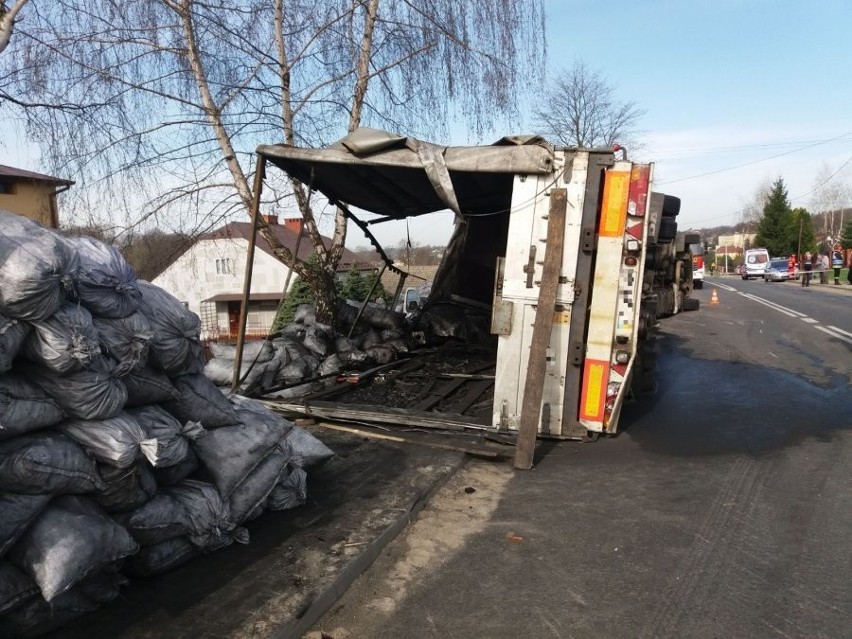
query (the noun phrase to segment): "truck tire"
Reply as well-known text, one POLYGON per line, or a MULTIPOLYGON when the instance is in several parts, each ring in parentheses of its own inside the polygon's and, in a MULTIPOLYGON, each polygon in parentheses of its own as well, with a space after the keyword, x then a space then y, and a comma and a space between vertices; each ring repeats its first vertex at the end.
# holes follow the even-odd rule
POLYGON ((693 298, 684 298, 682 304, 681 311, 694 311, 699 310, 700 304, 700 300, 693 298))
POLYGON ((662 218, 675 218, 679 213, 681 205, 681 200, 677 197, 669 195, 664 195, 664 199, 662 209, 662 218))
POLYGON ((663 244, 671 243, 675 239, 677 232, 677 221, 672 217, 664 217, 660 219, 658 237, 658 243, 663 244))

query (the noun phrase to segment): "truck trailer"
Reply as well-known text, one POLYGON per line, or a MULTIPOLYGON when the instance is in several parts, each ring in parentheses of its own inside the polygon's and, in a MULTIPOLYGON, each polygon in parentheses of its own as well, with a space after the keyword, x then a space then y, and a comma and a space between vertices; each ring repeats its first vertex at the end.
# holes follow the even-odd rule
MULTIPOLYGON (((590 439, 618 433, 621 408, 631 392, 653 388, 653 332, 660 318, 699 307, 692 295, 692 262, 689 246, 699 239, 676 232, 680 199, 653 191, 654 164, 629 161, 624 150, 558 147, 537 136, 506 137, 489 146, 445 147, 364 127, 326 148, 302 148, 285 145, 262 145, 256 150, 262 164, 268 161, 325 198, 366 230, 361 210, 378 216, 371 223, 448 210, 455 214, 455 228, 415 331, 428 332, 436 314, 449 306, 476 311, 462 317, 468 327, 475 312, 487 315, 486 337, 471 329, 461 339, 477 338, 477 348, 493 348, 493 398, 488 416, 473 421, 460 414, 442 413, 437 421, 501 433, 527 433, 557 439, 590 439)), ((311 416, 370 421, 382 412, 379 406, 347 405, 344 410, 331 410, 327 404, 306 398, 288 406, 311 416)), ((385 423, 405 421, 399 411, 385 423)))

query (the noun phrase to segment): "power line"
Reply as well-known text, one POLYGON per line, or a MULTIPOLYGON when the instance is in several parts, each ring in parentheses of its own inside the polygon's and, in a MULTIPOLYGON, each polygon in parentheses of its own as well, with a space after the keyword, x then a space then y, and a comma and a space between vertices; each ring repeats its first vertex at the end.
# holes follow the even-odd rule
POLYGON ((791 202, 802 198, 813 193, 819 189, 827 183, 845 168, 852 160, 852 156, 849 157, 839 168, 826 179, 818 185, 809 191, 795 197, 791 198, 791 202))
POLYGON ((798 152, 835 141, 843 138, 849 136, 852 132, 849 132, 827 139, 819 141, 794 149, 760 159, 729 167, 674 180, 659 182, 660 185, 677 183, 726 172, 734 170, 798 152))

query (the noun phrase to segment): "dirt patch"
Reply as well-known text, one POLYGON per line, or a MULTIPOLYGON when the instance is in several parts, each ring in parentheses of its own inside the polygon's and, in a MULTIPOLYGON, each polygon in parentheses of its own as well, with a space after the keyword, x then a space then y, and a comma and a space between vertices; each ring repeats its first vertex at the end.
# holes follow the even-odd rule
POLYGON ((367 636, 380 620, 394 611, 401 602, 424 580, 435 573, 461 549, 469 537, 483 530, 499 503, 513 474, 511 467, 507 464, 471 460, 463 469, 450 478, 402 535, 396 539, 366 573, 359 578, 337 604, 312 630, 336 639, 348 636, 367 636))

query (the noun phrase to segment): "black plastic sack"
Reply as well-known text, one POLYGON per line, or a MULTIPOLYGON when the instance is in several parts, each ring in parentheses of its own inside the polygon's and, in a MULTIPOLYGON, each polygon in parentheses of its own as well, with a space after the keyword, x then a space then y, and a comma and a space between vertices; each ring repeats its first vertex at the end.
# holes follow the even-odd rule
POLYGON ((293 424, 269 411, 264 412, 254 409, 237 408, 236 413, 241 423, 235 425, 208 431, 191 444, 208 475, 223 497, 227 499, 236 488, 267 456, 287 436, 293 424))
POLYGON ((187 479, 173 486, 161 489, 155 497, 139 508, 129 513, 114 516, 132 535, 142 546, 151 546, 176 537, 187 537, 195 546, 202 548, 218 542, 219 538, 234 530, 227 504, 222 499, 214 486, 206 482, 187 479))
POLYGON ((291 464, 300 467, 307 467, 318 464, 330 458, 334 455, 333 451, 314 435, 304 428, 294 425, 287 438, 291 453, 291 464))
POLYGON ((147 366, 140 369, 135 369, 120 378, 127 390, 127 400, 125 405, 129 407, 180 400, 181 394, 173 384, 165 373, 147 366))
POLYGON ((21 368, 22 375, 29 381, 35 384, 56 401, 67 416, 74 418, 91 420, 106 419, 115 416, 127 402, 127 389, 120 379, 115 376, 110 364, 101 356, 93 361, 88 369, 61 375, 33 363, 21 368))
POLYGON ((297 307, 294 316, 294 322, 305 325, 311 325, 316 322, 315 307, 310 304, 302 304, 297 307))
POLYGON ((12 373, 0 375, 0 441, 28 432, 40 429, 57 423, 63 419, 63 414, 58 404, 49 396, 37 386, 12 373))
POLYGON ((66 291, 73 287, 72 275, 77 267, 77 257, 69 252, 58 234, 51 232, 25 217, 0 210, 0 314, 16 319, 39 320, 49 317, 57 310, 65 298, 66 291))
POLYGON ((0 491, 34 495, 43 494, 57 495, 85 493, 104 488, 104 484, 97 472, 93 461, 77 443, 58 433, 35 433, 0 442, 0 491))
POLYGON ((121 377, 133 370, 143 369, 147 362, 150 341, 154 338, 150 324, 144 314, 137 312, 122 318, 114 319, 93 317, 93 323, 97 331, 103 353, 116 363, 115 374, 121 377))
POLYGON ((94 492, 89 495, 104 511, 111 514, 130 511, 138 508, 155 496, 158 486, 151 470, 145 462, 140 460, 128 468, 119 468, 106 464, 97 464, 98 471, 106 485, 105 489, 94 492))
POLYGON ((307 330, 302 344, 320 358, 327 356, 333 349, 329 339, 323 330, 317 330, 317 326, 310 326, 307 330))
POLYGON ((149 352, 149 361, 154 367, 162 369, 171 376, 200 373, 203 369, 205 363, 200 338, 200 318, 190 311, 178 300, 162 289, 147 282, 139 281, 138 285, 142 293, 141 311, 149 321, 154 336, 150 343, 149 352))
POLYGON ((364 352, 368 361, 381 365, 389 363, 396 359, 396 351, 389 346, 381 345, 376 345, 365 349, 364 352))
POLYGON ((96 315, 107 318, 123 318, 135 312, 140 304, 141 294, 138 288, 136 274, 116 248, 91 237, 65 236, 64 241, 71 252, 76 252, 79 261, 79 265, 73 277, 74 285, 74 298, 96 315))
POLYGON ((138 553, 129 558, 123 569, 128 575, 145 577, 159 575, 172 570, 186 563, 192 559, 202 554, 202 550, 193 545, 187 537, 175 537, 150 546, 143 546, 138 553))
POLYGON ((90 500, 83 497, 73 496, 63 496, 53 500, 9 553, 9 558, 36 581, 45 600, 49 602, 89 575, 138 550, 138 546, 127 531, 115 522, 90 500))
POLYGON ((227 500, 232 519, 238 526, 260 513, 269 495, 278 482, 288 463, 289 455, 279 447, 274 447, 270 452, 243 480, 233 491, 227 500))
POLYGON ((202 374, 175 376, 171 381, 182 397, 178 400, 162 403, 163 408, 183 422, 191 421, 200 422, 205 429, 209 429, 232 425, 238 422, 237 416, 225 397, 218 389, 215 384, 202 374))
POLYGON ((317 373, 322 376, 325 375, 329 375, 333 373, 341 372, 343 368, 343 365, 340 357, 336 354, 332 354, 325 358, 318 368, 317 373))
POLYGON ((10 318, 0 315, 0 374, 7 372, 12 368, 14 358, 16 357, 22 346, 30 330, 29 324, 10 318))
POLYGON ((205 432, 199 422, 186 421, 182 424, 174 417, 158 405, 148 405, 140 407, 128 409, 128 413, 132 415, 145 432, 149 440, 156 442, 155 448, 147 447, 145 452, 147 460, 155 467, 165 467, 177 465, 186 458, 189 450, 189 440, 194 440, 205 432))
POLYGON ((33 329, 21 349, 21 356, 59 374, 85 369, 91 364, 92 360, 100 355, 99 339, 90 312, 81 306, 74 303, 64 303, 54 314, 45 319, 31 322, 33 329))
MULTIPOLYGON (((244 344, 242 360, 244 364, 252 362, 261 363, 269 361, 274 356, 274 346, 269 340, 249 341, 244 344)), ((237 347, 234 345, 211 342, 209 346, 212 356, 216 358, 229 359, 233 361, 236 357, 237 347)))
POLYGON ((406 325, 405 320, 405 315, 388 309, 368 305, 364 310, 360 320, 373 327, 379 329, 404 330, 406 325))
POLYGON ((59 595, 49 603, 40 596, 33 597, 5 618, 0 618, 0 637, 37 637, 58 629, 85 614, 118 597, 121 587, 129 581, 121 574, 110 571, 103 571, 86 578, 67 591, 59 595))
MULTIPOLYGON (((39 589, 34 580, 8 561, 0 560, 0 618, 24 604, 33 597, 41 595, 39 589)), ((3 626, 0 624, 0 636, 4 637, 13 635, 3 633, 3 626)))
POLYGON ((268 510, 277 511, 292 509, 305 504, 307 497, 307 473, 303 468, 289 464, 269 494, 265 506, 268 510))
POLYGON ((79 444, 98 461, 119 468, 128 468, 143 455, 150 461, 156 457, 157 442, 148 438, 147 434, 131 415, 123 411, 113 417, 101 420, 67 420, 58 425, 56 429, 68 436, 79 444))
POLYGON ((159 486, 169 486, 174 485, 191 476, 200 468, 200 461, 190 446, 185 458, 176 465, 165 467, 159 467, 153 468, 153 473, 156 481, 159 486))
POLYGON ((12 546, 24 533, 30 524, 42 511, 53 496, 44 494, 40 495, 33 495, 10 493, 0 493, 0 558, 2 558, 12 546))

